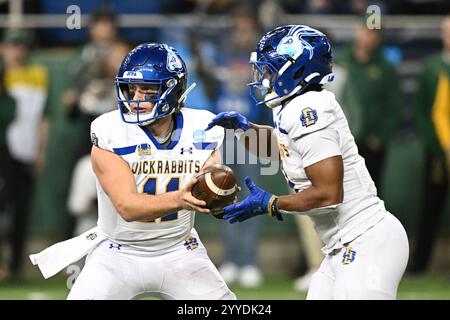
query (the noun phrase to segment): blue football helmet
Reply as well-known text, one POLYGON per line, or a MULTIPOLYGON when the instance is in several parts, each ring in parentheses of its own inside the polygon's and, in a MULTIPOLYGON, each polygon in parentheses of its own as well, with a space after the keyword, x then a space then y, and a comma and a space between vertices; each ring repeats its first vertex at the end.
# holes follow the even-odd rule
POLYGON ((256 52, 252 52, 249 63, 253 66, 253 82, 249 83, 250 93, 258 105, 264 104, 270 108, 280 105, 286 99, 300 94, 311 84, 322 84, 333 80, 334 76, 332 72, 332 48, 325 34, 313 28, 303 25, 285 25, 273 29, 260 39, 257 45, 256 52))
POLYGON ((156 120, 170 115, 175 112, 177 112, 183 107, 187 94, 196 85, 194 84, 187 90, 187 69, 185 63, 175 49, 165 44, 159 43, 144 43, 134 48, 124 59, 115 79, 118 107, 120 111, 124 122, 144 126, 150 124, 156 120), (134 100, 134 89, 136 84, 143 85, 156 85, 158 92, 153 94, 146 94, 144 100, 134 100), (145 102, 155 103, 151 112, 145 112, 138 106, 145 102), (130 103, 136 104, 138 107, 131 108, 130 103))

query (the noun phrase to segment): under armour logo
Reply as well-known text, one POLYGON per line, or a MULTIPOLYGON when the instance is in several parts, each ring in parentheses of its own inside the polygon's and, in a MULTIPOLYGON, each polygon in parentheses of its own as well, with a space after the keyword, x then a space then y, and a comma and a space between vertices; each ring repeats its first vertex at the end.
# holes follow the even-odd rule
POLYGON ((121 246, 123 245, 119 244, 110 243, 109 245, 109 249, 114 249, 121 250, 121 246))
POLYGON ((186 151, 188 154, 192 154, 193 152, 193 147, 188 147, 190 148, 181 148, 180 153, 182 156, 186 151))

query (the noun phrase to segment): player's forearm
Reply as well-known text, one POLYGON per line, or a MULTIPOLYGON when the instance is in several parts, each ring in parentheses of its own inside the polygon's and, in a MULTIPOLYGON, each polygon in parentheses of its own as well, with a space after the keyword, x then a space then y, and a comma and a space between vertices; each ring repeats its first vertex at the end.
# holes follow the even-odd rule
POLYGON ((157 219, 174 212, 182 209, 179 200, 179 190, 158 195, 151 195, 140 193, 134 193, 122 198, 117 199, 114 203, 115 208, 124 220, 129 222, 134 221, 145 221, 157 219))
POLYGON ((248 151, 255 155, 259 157, 273 159, 278 157, 278 153, 277 144, 273 136, 273 128, 269 126, 250 123, 250 129, 241 134, 239 140, 245 147, 248 151))
POLYGON ((303 191, 296 194, 280 196, 278 200, 277 206, 279 210, 292 212, 293 213, 300 213, 305 212, 310 210, 340 204, 342 201, 342 192, 338 188, 332 189, 324 189, 312 186, 303 191))

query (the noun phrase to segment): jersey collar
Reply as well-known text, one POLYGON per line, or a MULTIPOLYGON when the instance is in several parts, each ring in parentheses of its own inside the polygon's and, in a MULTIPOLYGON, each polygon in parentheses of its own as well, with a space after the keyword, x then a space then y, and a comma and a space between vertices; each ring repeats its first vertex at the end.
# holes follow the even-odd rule
POLYGON ((144 127, 139 126, 145 133, 155 146, 157 149, 162 150, 171 150, 177 145, 179 141, 181 136, 184 123, 183 115, 181 111, 179 112, 178 112, 173 115, 174 127, 173 129, 175 133, 175 135, 169 144, 165 147, 161 145, 149 131, 148 129, 144 127))

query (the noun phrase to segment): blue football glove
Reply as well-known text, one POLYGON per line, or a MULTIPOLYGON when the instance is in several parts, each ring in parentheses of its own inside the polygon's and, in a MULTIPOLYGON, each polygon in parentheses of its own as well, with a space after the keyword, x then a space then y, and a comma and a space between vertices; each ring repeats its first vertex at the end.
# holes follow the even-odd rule
POLYGON ((277 211, 276 205, 278 198, 271 194, 256 186, 252 180, 248 177, 246 177, 245 182, 250 191, 250 195, 244 200, 223 208, 224 214, 223 218, 227 220, 232 224, 236 222, 241 222, 258 215, 268 214, 271 216, 276 216, 278 220, 282 220, 281 214, 277 211))
POLYGON ((239 113, 233 111, 231 112, 222 112, 217 115, 208 125, 205 131, 208 130, 217 125, 225 128, 226 129, 241 129, 245 131, 249 129, 250 125, 246 117, 239 113))

